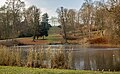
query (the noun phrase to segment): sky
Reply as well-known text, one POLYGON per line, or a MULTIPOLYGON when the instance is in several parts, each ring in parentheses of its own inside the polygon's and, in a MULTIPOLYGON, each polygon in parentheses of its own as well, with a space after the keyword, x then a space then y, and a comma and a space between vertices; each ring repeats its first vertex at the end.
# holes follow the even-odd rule
MULTIPOLYGON (((41 9, 42 13, 42 14, 47 12, 51 18, 51 16, 56 16, 57 18, 57 13, 56 12, 57 8, 64 7, 64 8, 73 9, 79 10, 80 9, 82 4, 83 4, 84 0, 22 0, 20 1, 24 1, 26 5, 26 8, 30 6, 34 5, 41 9)), ((5 2, 7 0, 0 0, 0 6, 2 6, 5 2)), ((96 1, 100 1, 102 0, 98 0, 96 1)), ((96 0, 91 0, 94 1, 96 0)))
MULTIPOLYGON (((56 9, 61 7, 62 6, 65 8, 75 9, 79 10, 81 6, 84 1, 85 0, 23 0, 21 1, 25 1, 26 7, 30 7, 28 6, 34 5, 41 9, 42 14, 43 13, 46 13, 47 12, 50 17, 52 16, 56 16, 57 17, 56 9)), ((4 4, 6 0, 0 0, 0 6, 4 4)))
POLYGON ((81 6, 84 1, 85 0, 26 0, 27 7, 28 6, 33 4, 34 5, 35 5, 40 8, 43 13, 47 12, 49 15, 50 16, 57 16, 56 9, 61 7, 62 6, 66 8, 74 8, 72 9, 76 8, 74 9, 80 9, 81 6))

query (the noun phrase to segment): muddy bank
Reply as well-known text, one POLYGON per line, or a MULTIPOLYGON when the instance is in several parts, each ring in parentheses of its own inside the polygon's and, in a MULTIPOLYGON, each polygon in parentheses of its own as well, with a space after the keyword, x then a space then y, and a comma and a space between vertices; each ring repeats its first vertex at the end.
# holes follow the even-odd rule
POLYGON ((17 46, 26 45, 21 43, 16 40, 2 40, 1 42, 0 40, 0 45, 9 47, 12 46, 17 46))
MULTIPOLYGON (((35 42, 33 42, 31 38, 17 38, 19 39, 11 40, 13 39, 5 40, 0 40, 0 45, 7 46, 7 47, 14 46, 21 46, 34 45, 64 45, 65 43, 64 42, 59 40, 60 41, 55 40, 57 41, 52 41, 45 39, 47 40, 38 39, 40 40, 35 40, 35 42)), ((84 47, 93 48, 120 48, 120 45, 108 44, 109 43, 104 44, 106 43, 99 43, 101 44, 95 43, 94 44, 88 43, 90 42, 86 40, 86 42, 79 43, 77 39, 76 43, 74 40, 73 42, 67 41, 69 42, 65 44, 68 45, 79 45, 84 47)))

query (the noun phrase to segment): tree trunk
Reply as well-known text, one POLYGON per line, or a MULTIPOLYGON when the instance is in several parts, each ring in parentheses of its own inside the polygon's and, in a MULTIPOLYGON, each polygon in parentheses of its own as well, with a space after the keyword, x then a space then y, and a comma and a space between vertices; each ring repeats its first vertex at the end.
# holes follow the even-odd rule
POLYGON ((44 41, 44 37, 43 35, 43 39, 44 41))
POLYGON ((35 42, 35 34, 33 37, 33 42, 35 42))

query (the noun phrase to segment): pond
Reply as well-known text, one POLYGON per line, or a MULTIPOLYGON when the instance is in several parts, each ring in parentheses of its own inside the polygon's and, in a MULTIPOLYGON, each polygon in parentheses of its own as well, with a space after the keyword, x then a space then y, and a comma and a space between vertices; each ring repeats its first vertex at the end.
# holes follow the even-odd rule
MULTIPOLYGON (((40 45, 45 49, 49 47, 51 47, 51 50, 59 50, 57 49, 61 48, 65 51, 71 51, 71 55, 72 63, 71 62, 72 69, 81 70, 105 70, 110 71, 108 70, 115 71, 113 70, 117 71, 120 71, 120 48, 86 48, 79 45, 40 45)), ((25 50, 26 49, 27 49, 34 46, 17 46, 25 50)))

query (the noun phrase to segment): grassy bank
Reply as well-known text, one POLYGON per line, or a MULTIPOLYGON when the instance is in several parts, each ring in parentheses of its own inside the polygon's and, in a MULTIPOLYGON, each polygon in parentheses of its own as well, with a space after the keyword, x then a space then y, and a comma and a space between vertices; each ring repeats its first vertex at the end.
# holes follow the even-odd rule
POLYGON ((105 72, 95 71, 91 71, 77 70, 66 70, 60 69, 62 70, 58 69, 46 69, 32 68, 19 67, 15 67, 5 66, 7 67, 3 66, 0 66, 0 74, 120 74, 120 72, 105 72))
POLYGON ((35 43, 32 39, 32 37, 18 38, 17 38, 13 40, 12 39, 6 40, 0 40, 0 45, 3 45, 8 47, 18 45, 18 46, 21 45, 37 45, 35 44, 39 45, 43 45, 54 44, 58 44, 59 43, 60 45, 62 38, 63 37, 58 34, 52 34, 54 35, 49 35, 47 38, 46 36, 44 41, 41 36, 38 40, 36 38, 35 43))

